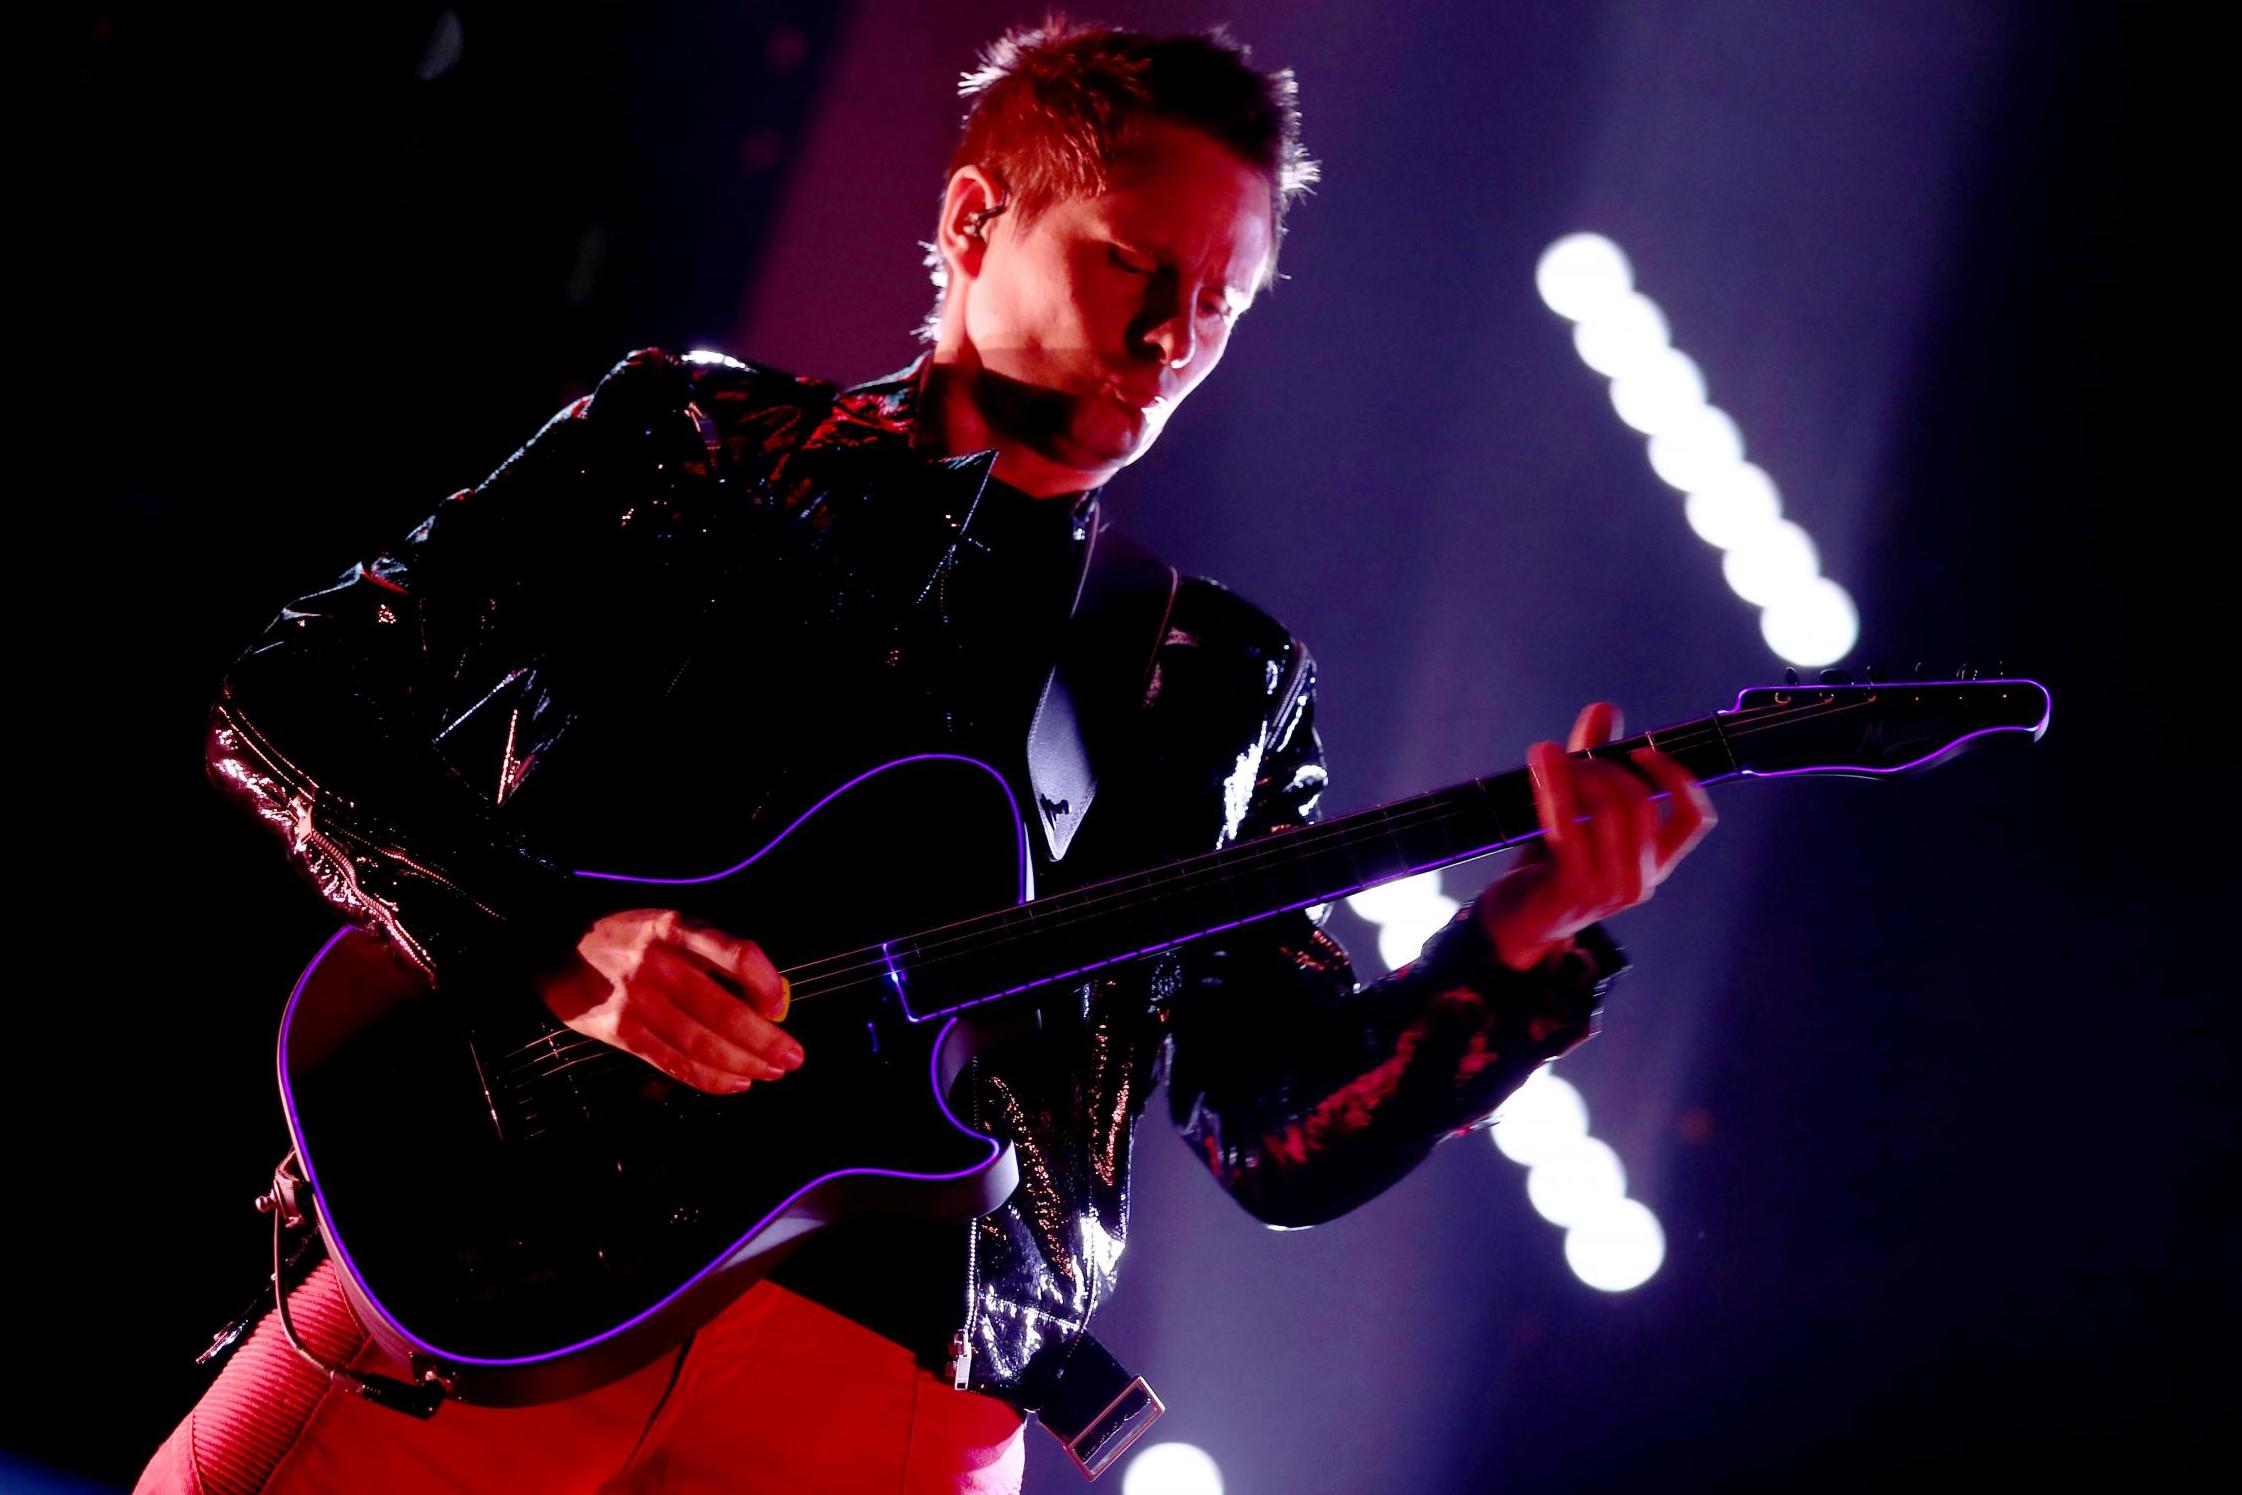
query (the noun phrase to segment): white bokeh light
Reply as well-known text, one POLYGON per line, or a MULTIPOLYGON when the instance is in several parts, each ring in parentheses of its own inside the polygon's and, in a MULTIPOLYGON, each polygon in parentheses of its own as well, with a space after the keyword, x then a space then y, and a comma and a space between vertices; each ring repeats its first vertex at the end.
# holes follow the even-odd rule
POLYGON ((1542 1217, 1557 1226, 1571 1226, 1588 1218, 1596 1209, 1625 1195, 1626 1181, 1623 1165, 1610 1145, 1592 1136, 1583 1136, 1547 1152, 1530 1169, 1527 1182, 1528 1200, 1542 1217))
POLYGON ((1599 309, 1594 315, 1575 324, 1574 347, 1584 363, 1609 378, 1620 377, 1668 347, 1670 335, 1666 317, 1654 301, 1638 292, 1631 292, 1599 309))
POLYGON ((1671 486, 1688 494, 1702 489, 1716 491, 1734 469, 1741 467, 1744 450, 1742 434, 1733 418, 1716 406, 1700 405, 1695 412, 1649 438, 1648 457, 1654 472, 1671 486))
MULTIPOLYGON (((1543 1065, 1535 1068, 1493 1115, 1489 1133, 1498 1151, 1528 1171, 1527 1191, 1530 1204, 1550 1222, 1575 1231, 1601 1220, 1614 1205, 1625 1204, 1626 1171, 1613 1148, 1590 1135, 1588 1108, 1578 1089, 1543 1065)), ((1445 893, 1437 870, 1394 880, 1346 896, 1350 911, 1377 927, 1379 953, 1388 967, 1396 970, 1418 958, 1425 941, 1456 916, 1462 905, 1445 893)), ((1123 1495, 1178 1495, 1221 1486, 1212 1461, 1190 1445, 1156 1445, 1129 1464, 1123 1495), (1212 1477, 1214 1485, 1188 1483, 1212 1477)), ((1609 1289, 1636 1284, 1620 1280, 1630 1271, 1655 1272, 1657 1258, 1644 1268, 1640 1228, 1620 1242, 1635 1242, 1633 1256, 1614 1256, 1614 1247, 1592 1258, 1592 1268, 1604 1276, 1589 1285, 1609 1289)), ((1567 1261, 1586 1278, 1568 1238, 1567 1261)), ((1583 1237, 1593 1246, 1602 1236, 1583 1237)))
POLYGON ((1351 895, 1345 900, 1353 913, 1378 926, 1378 947, 1381 959, 1389 969, 1397 969, 1419 958, 1424 943, 1460 911, 1461 903, 1444 893, 1438 870, 1396 880, 1351 895))
POLYGON ((1378 940, 1380 957, 1389 969, 1397 969, 1419 958, 1424 944, 1460 910, 1461 904, 1453 898, 1436 893, 1406 906, 1380 925, 1378 940))
POLYGON ((1126 1466, 1121 1482, 1121 1495, 1223 1495, 1223 1483, 1219 1467, 1213 1457, 1195 1445, 1179 1442, 1165 1442, 1152 1445, 1133 1455, 1126 1466))
POLYGON ((1586 1136, 1589 1122, 1585 1102, 1576 1088, 1544 1067, 1539 1069, 1497 1109, 1490 1133, 1496 1147, 1512 1161, 1528 1168, 1586 1136))
POLYGON ((1626 424, 1649 437, 1670 430, 1695 417, 1705 404, 1707 391, 1704 377, 1693 359, 1670 346, 1643 360, 1610 384, 1610 397, 1615 411, 1626 424))
POLYGON ((1788 519, 1758 529, 1724 555, 1721 567, 1728 585, 1741 598, 1763 608, 1774 607, 1819 579, 1817 549, 1803 528, 1788 519))
POLYGON ((1859 617, 1849 593, 1819 574, 1819 553, 1804 529, 1783 517, 1782 499, 1768 473, 1744 459, 1744 435, 1730 414, 1711 404, 1703 371, 1673 344, 1669 318, 1652 298, 1635 288, 1632 268, 1623 250, 1602 235, 1575 232, 1550 244, 1536 266, 1536 285, 1546 305, 1574 322, 1573 344, 1584 364, 1609 378, 1608 394, 1619 419, 1646 437, 1649 463, 1662 481, 1683 493, 1685 520, 1700 538, 1723 551, 1723 576, 1738 596, 1762 609, 1761 636, 1778 656, 1795 665, 1825 666, 1839 661, 1859 640, 1859 617))
POLYGON ((1692 530, 1707 543, 1726 550, 1746 542, 1754 532, 1772 525, 1782 517, 1781 498, 1771 478, 1759 467, 1746 461, 1723 473, 1716 482, 1690 492, 1685 502, 1685 516, 1692 530))
POLYGON ((1536 267, 1536 283, 1543 300, 1553 311, 1574 321, 1586 319, 1627 296, 1632 291, 1632 271, 1625 255, 1610 239, 1594 233, 1575 233, 1555 241, 1542 255, 1536 267))
POLYGON ((1604 1292, 1623 1292, 1642 1285, 1660 1269, 1666 1253, 1663 1229, 1654 1213, 1638 1201, 1622 1197, 1610 1200, 1567 1230, 1564 1249, 1568 1264, 1581 1281, 1604 1292))
POLYGON ((1397 879, 1348 895, 1345 901, 1350 910, 1362 919, 1375 923, 1382 923, 1431 897, 1440 896, 1441 883, 1438 871, 1397 879))
POLYGON ((1820 578, 1792 592, 1764 611, 1760 622, 1764 640, 1778 657, 1803 668, 1831 665, 1851 651, 1858 639, 1859 621, 1855 605, 1843 586, 1826 578, 1820 578))

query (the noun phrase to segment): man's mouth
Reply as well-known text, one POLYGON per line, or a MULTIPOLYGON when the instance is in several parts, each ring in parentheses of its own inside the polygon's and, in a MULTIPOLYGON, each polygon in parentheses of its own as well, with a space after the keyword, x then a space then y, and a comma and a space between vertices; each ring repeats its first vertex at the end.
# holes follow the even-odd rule
POLYGON ((1117 381, 1108 380, 1105 387, 1108 393, 1120 403, 1132 409, 1147 411, 1158 408, 1167 402, 1166 397, 1155 388, 1125 385, 1117 381))

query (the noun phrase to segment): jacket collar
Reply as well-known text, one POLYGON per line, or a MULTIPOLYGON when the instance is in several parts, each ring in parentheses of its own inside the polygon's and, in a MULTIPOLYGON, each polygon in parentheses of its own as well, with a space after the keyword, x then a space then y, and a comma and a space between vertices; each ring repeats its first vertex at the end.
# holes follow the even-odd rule
POLYGON ((918 418, 933 363, 930 349, 902 369, 841 391, 835 400, 829 425, 839 440, 852 433, 860 439, 895 438, 908 445, 915 439, 918 418))
MULTIPOLYGON (((929 348, 908 365, 889 374, 842 390, 835 398, 830 413, 804 444, 809 448, 874 446, 886 448, 891 453, 912 450, 918 438, 918 426, 934 361, 929 348)), ((942 457, 922 458, 955 474, 960 486, 959 531, 963 529, 993 470, 997 454, 994 448, 942 457)), ((1102 487, 1087 490, 1072 500, 1076 528, 1086 532, 1096 519, 1102 487)))

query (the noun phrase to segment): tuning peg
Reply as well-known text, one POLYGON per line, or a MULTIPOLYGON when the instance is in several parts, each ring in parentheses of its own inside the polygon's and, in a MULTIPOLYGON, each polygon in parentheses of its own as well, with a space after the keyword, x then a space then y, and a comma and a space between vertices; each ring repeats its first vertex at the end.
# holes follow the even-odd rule
POLYGON ((1926 666, 1925 661, 1919 659, 1914 663, 1913 678, 1918 681, 1926 678, 1926 666))
POLYGON ((1848 671, 1833 668, 1822 670, 1819 674, 1819 679, 1822 684, 1840 686, 1853 684, 1853 677, 1848 671))
POLYGON ((1873 664, 1867 664, 1862 667, 1862 679, 1867 683, 1873 685, 1878 683, 1878 667, 1873 664))
POLYGON ((1789 686, 1797 686, 1800 682, 1800 678, 1795 668, 1786 667, 1784 674, 1785 684, 1789 686))
POLYGON ((1965 660, 1958 666, 1954 678, 1958 681, 1966 681, 1974 678, 1974 670, 1965 660))

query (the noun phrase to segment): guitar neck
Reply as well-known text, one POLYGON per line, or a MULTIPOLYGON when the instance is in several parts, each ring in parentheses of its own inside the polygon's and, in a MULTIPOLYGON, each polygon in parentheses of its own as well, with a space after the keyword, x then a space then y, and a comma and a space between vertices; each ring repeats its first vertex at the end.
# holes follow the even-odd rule
MULTIPOLYGON (((1541 835, 1530 772, 1522 768, 1374 807, 972 918, 884 945, 878 960, 902 988, 955 993, 971 987, 975 997, 912 1007, 920 1018, 1003 997, 1289 910, 1326 903, 1381 883, 1485 856, 1541 835)), ((1667 752, 1702 782, 1716 782, 1738 773, 1717 715, 1599 747, 1591 756, 1619 760, 1645 745, 1667 752)), ((805 996, 820 989, 814 969, 796 979, 805 996)))

